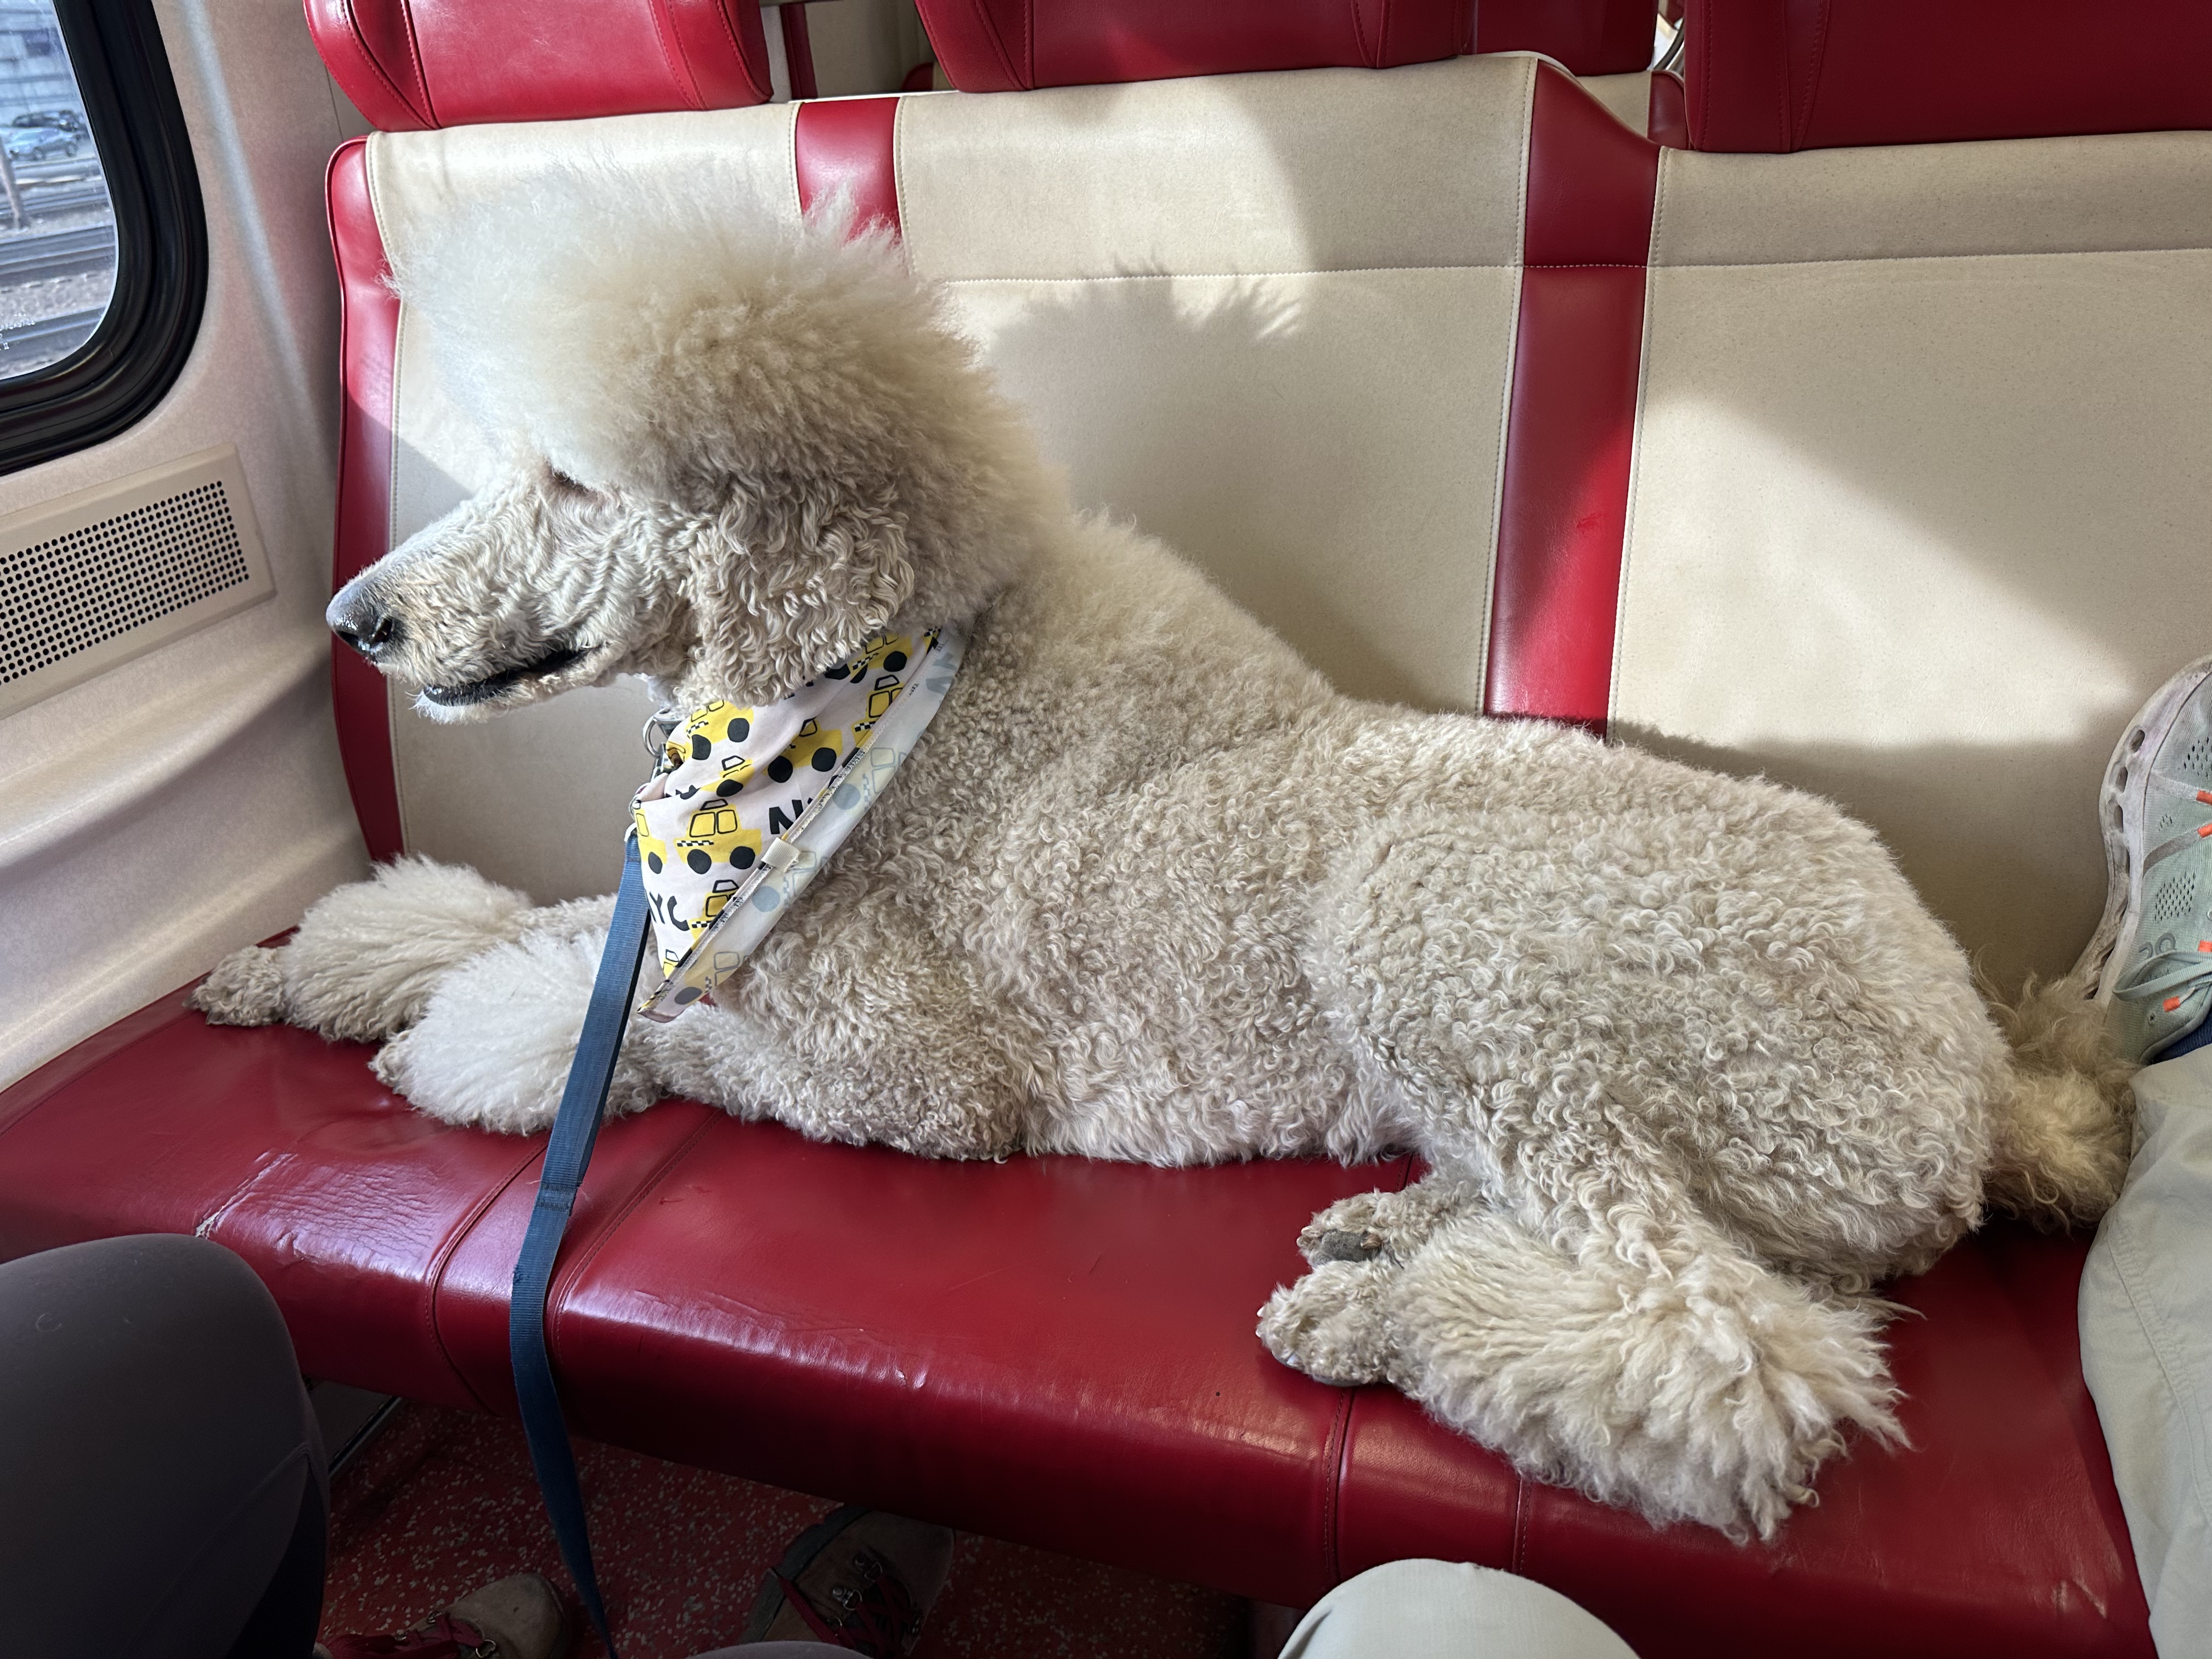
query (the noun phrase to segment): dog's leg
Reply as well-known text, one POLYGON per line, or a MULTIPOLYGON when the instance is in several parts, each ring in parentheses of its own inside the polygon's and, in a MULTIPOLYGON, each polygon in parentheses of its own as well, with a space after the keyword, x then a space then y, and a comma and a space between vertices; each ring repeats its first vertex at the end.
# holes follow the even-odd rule
POLYGON ((337 888, 310 908, 290 941, 276 948, 248 947, 220 962, 189 1000, 216 1024, 257 1024, 288 1020, 333 1039, 376 1041, 405 1027, 420 1016, 440 978, 469 957, 521 934, 532 914, 527 899, 466 869, 409 857, 379 868, 372 879, 337 888))
MULTIPOLYGON (((378 1077, 419 1109, 446 1122, 523 1134, 549 1127, 557 1111, 604 946, 609 902, 599 899, 532 913, 532 932, 474 955, 437 980, 417 1020, 386 1043, 373 1063, 378 1077)), ((661 1096, 651 1056, 656 1028, 632 1020, 610 1090, 606 1109, 614 1115, 641 1109, 661 1096)))
POLYGON ((1270 1302, 1261 1334, 1280 1359, 1332 1383, 1391 1381, 1443 1421, 1504 1454, 1528 1474, 1640 1511, 1656 1522, 1692 1519, 1736 1534, 1771 1535, 1851 1424, 1883 1440, 1897 1435, 1874 1308, 1828 1297, 1770 1270, 1708 1230, 1638 1223, 1633 1204, 1617 1208, 1605 1230, 1578 1223, 1547 1236, 1472 1197, 1433 1223, 1407 1255, 1389 1239, 1363 1260, 1319 1260, 1313 1273, 1270 1302))

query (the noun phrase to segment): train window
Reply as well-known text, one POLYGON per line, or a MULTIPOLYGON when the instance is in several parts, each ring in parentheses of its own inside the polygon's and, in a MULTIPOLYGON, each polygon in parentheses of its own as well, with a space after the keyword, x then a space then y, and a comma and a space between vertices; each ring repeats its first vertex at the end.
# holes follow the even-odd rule
POLYGON ((0 380, 21 378, 59 362, 86 344, 108 310, 114 286, 117 251, 113 210, 78 84, 50 5, 0 6, 0 380))
POLYGON ((150 0, 0 0, 0 471, 13 470, 110 437, 150 409, 179 373, 196 334, 205 289, 206 237, 196 173, 150 0))

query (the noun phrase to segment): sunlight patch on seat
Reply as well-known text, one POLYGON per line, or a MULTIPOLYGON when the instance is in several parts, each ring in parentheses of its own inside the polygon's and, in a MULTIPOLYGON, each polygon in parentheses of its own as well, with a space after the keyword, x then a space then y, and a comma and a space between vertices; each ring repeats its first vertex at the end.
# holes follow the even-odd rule
POLYGON ((1646 408, 1639 467, 1668 470, 1640 479, 1624 585, 1614 706, 1618 716, 1639 726, 1734 749, 1810 744, 1856 749, 2063 744, 2107 731, 2135 703, 2139 674, 2087 629, 2007 581, 1988 544, 1972 550, 1950 544, 1904 507, 1725 407, 1705 399, 1677 398, 1646 408))

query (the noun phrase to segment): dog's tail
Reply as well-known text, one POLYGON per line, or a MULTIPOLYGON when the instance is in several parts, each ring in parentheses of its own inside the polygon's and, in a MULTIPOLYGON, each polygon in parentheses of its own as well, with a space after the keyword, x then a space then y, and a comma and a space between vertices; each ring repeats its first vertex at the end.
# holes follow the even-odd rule
POLYGON ((2131 1158, 2134 1110, 2130 1080, 2137 1066, 2115 1053, 2107 1036, 2103 1010, 2071 976, 2048 981, 2030 978, 2016 998, 2007 1000, 1983 987, 1993 1016, 2013 1050, 2012 1075, 1992 1126, 1992 1164, 1986 1188, 1990 1201, 2041 1226, 2094 1224, 2118 1196, 2131 1158))

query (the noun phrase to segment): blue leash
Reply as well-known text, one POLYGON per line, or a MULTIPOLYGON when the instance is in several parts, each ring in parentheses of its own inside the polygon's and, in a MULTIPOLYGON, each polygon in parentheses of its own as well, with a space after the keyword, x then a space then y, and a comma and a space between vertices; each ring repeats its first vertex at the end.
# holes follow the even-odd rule
POLYGON ((565 1088, 543 1164, 538 1193, 514 1272, 510 1307, 510 1353, 518 1400, 534 1469, 562 1556, 611 1659, 617 1657, 593 1565, 586 1509, 547 1349, 545 1313, 550 1276, 594 1145, 647 942, 649 920, 636 842, 629 840, 614 915, 565 1088))

